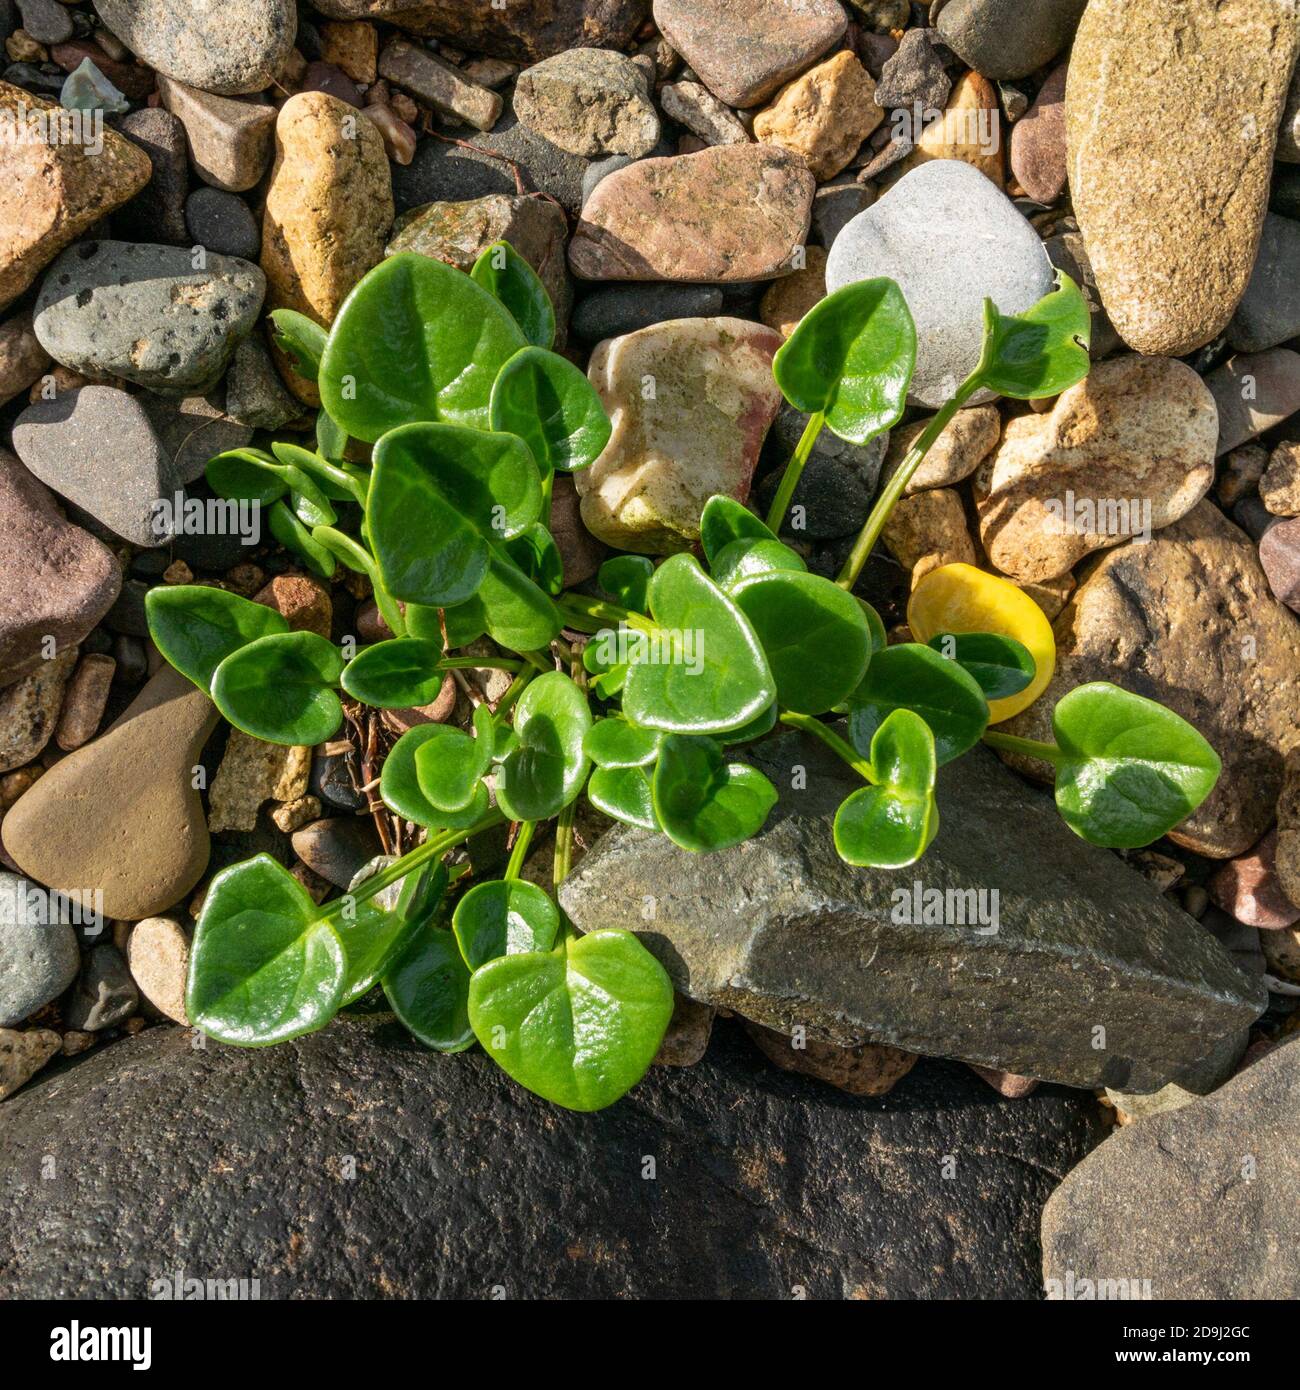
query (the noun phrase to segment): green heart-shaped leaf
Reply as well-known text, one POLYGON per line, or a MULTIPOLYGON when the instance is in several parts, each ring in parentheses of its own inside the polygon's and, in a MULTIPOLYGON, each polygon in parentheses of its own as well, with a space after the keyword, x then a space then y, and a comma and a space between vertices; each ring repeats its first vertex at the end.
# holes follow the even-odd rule
POLYGON ((858 866, 897 868, 912 864, 923 855, 938 829, 938 813, 933 794, 937 767, 934 738, 926 722, 908 709, 896 709, 884 720, 871 743, 870 760, 877 783, 854 792, 840 805, 832 830, 837 852, 845 862, 858 866))
POLYGON ((1221 767, 1219 756, 1197 730, 1166 707, 1109 683, 1095 682, 1074 688, 1058 703, 1053 714, 1054 735, 1063 755, 1056 768, 1055 798, 1061 814, 1072 830, 1089 842, 1109 848, 1136 848, 1159 838, 1195 811, 1215 786, 1221 767))
POLYGON ((442 864, 418 869, 359 903, 350 897, 370 876, 394 862, 383 855, 371 861, 350 881, 348 894, 333 922, 347 961, 343 1007, 355 1001, 371 990, 414 933, 434 918, 446 888, 447 876, 442 864))
POLYGON ((721 551, 728 545, 739 540, 754 541, 760 540, 775 541, 778 537, 754 513, 733 498, 716 493, 707 500, 702 512, 700 526, 701 545, 711 568, 721 551))
POLYGON ((652 789, 648 767, 596 767, 591 773, 587 786, 588 799, 595 808, 620 821, 649 830, 658 830, 662 828, 654 811, 652 789))
POLYGON ((341 682, 343 689, 355 699, 378 708, 406 708, 427 705, 433 701, 441 688, 443 673, 437 668, 442 656, 441 646, 415 638, 407 637, 382 642, 362 649, 342 671, 341 682))
POLYGON ((222 1042, 250 1046, 280 1042, 324 1026, 340 1006, 345 990, 346 956, 337 934, 299 883, 267 854, 260 855, 219 872, 209 887, 193 936, 185 1008, 193 1024, 222 1042))
POLYGON ((802 558, 793 550, 778 540, 745 538, 736 540, 724 546, 716 555, 711 565, 711 576, 717 585, 733 597, 743 581, 754 576, 779 570, 806 573, 807 567, 802 558))
POLYGON ((427 724, 410 729, 398 739, 385 760, 381 776, 380 793, 385 804, 398 815, 429 830, 466 829, 482 819, 488 812, 490 796, 480 781, 472 792, 469 804, 462 810, 446 811, 431 802, 421 789, 416 764, 417 754, 428 742, 444 739, 451 733, 460 733, 443 725, 427 724))
POLYGON ((557 671, 540 675, 528 685, 516 705, 513 727, 518 743, 500 765, 497 780, 497 802, 512 820, 542 820, 555 815, 578 795, 590 767, 582 745, 592 722, 586 694, 567 676, 557 671))
POLYGON ((902 293, 895 281, 879 277, 847 285, 822 300, 807 312, 773 359, 773 374, 788 403, 806 414, 822 413, 828 428, 841 438, 860 445, 895 424, 902 414, 915 361, 916 337, 913 321, 902 293))
POLYGON ((466 964, 473 970, 501 956, 526 952, 549 952, 553 947, 560 928, 559 911, 552 899, 539 887, 529 882, 516 879, 490 881, 475 885, 459 900, 452 919, 452 926, 466 964))
POLYGON ((561 553, 550 531, 540 522, 535 522, 526 527, 518 536, 504 543, 504 550, 514 564, 547 595, 557 595, 564 589, 563 561, 561 553))
POLYGON ((505 361, 527 343, 513 317, 494 297, 465 274, 422 255, 411 252, 392 255, 366 274, 346 298, 334 321, 319 368, 321 402, 334 420, 354 438, 373 443, 390 430, 417 421, 442 421, 485 429, 492 384, 505 361))
POLYGON ((145 596, 145 610, 151 638, 165 660, 203 690, 209 690, 215 670, 228 655, 257 638, 289 631, 288 623, 277 610, 207 585, 155 586, 145 596))
POLYGON ((383 990, 398 1019, 421 1044, 441 1052, 459 1052, 473 1044, 474 1036, 469 1020, 468 1001, 470 974, 451 930, 428 923, 417 930, 382 976, 383 990))
POLYGON ((778 797, 773 785, 760 771, 746 764, 725 762, 721 746, 711 738, 670 735, 663 740, 652 782, 654 811, 666 835, 682 848, 696 852, 717 851, 746 840, 760 830, 778 797))
POLYGON ((647 557, 636 555, 616 555, 603 562, 598 572, 597 581, 601 589, 624 608, 637 613, 644 613, 648 605, 648 587, 654 571, 653 565, 647 557))
POLYGON ((627 663, 616 660, 613 654, 617 649, 617 634, 610 628, 595 634, 583 648, 582 657, 583 666, 589 677, 588 686, 593 695, 601 699, 610 699, 622 689, 627 674, 627 663))
POLYGON ((664 735, 658 731, 640 728, 620 719, 604 719, 595 723, 588 732, 584 741, 584 748, 589 758, 601 768, 624 768, 645 766, 655 760, 664 735))
POLYGON ((1058 269, 1055 279, 1058 287, 1021 315, 1003 316, 989 298, 984 301, 984 336, 981 359, 977 372, 981 387, 1018 400, 1054 396, 1086 377, 1089 369, 1090 318, 1087 304, 1074 281, 1058 269))
POLYGON ((510 313, 529 343, 541 349, 551 349, 556 335, 556 318, 549 294, 530 264, 508 242, 496 241, 485 248, 478 257, 470 273, 472 279, 499 300, 510 313))
POLYGON ((991 700, 1017 694, 1032 682, 1036 669, 1034 659, 1026 647, 1016 639, 993 633, 945 633, 936 634, 927 644, 947 659, 955 661, 975 679, 986 699, 991 700))
POLYGON ((849 732, 854 747, 867 756, 874 736, 892 712, 899 709, 913 710, 928 724, 934 736, 938 761, 941 766, 968 750, 978 741, 988 723, 988 705, 978 684, 970 674, 929 647, 911 643, 886 648, 872 656, 863 681, 850 697, 849 732))
POLYGON ((420 792, 441 812, 461 812, 475 800, 481 779, 491 767, 495 743, 495 728, 489 707, 484 703, 476 707, 474 714, 475 738, 456 728, 444 725, 434 726, 438 731, 421 741, 414 754, 415 773, 420 792))
POLYGON ((387 588, 396 598, 437 608, 463 603, 477 591, 489 567, 491 543, 515 536, 538 518, 542 503, 541 481, 528 448, 514 435, 491 433, 452 425, 423 423, 393 429, 376 444, 367 511, 368 534, 387 588))
POLYGON ((315 745, 330 739, 342 722, 342 708, 335 687, 345 664, 337 648, 324 638, 310 632, 288 632, 259 638, 224 658, 212 677, 211 696, 221 713, 240 730, 264 741, 292 745, 315 745))
POLYGON ((801 571, 778 570, 749 576, 735 584, 732 596, 759 638, 777 686, 777 702, 782 708, 809 714, 821 714, 846 700, 862 683, 872 652, 872 636, 862 608, 853 596, 826 578, 801 571))
POLYGON ((652 634, 629 633, 629 665, 623 689, 623 710, 634 723, 668 732, 722 733, 738 728, 760 715, 775 696, 776 685, 759 641, 739 608, 706 576, 692 557, 679 553, 669 558, 655 573, 649 588, 649 604, 659 630, 652 634))
POLYGON ((528 445, 543 475, 556 471, 570 472, 586 468, 595 461, 610 440, 611 426, 600 398, 582 371, 561 356, 537 347, 528 347, 515 354, 502 368, 492 388, 489 419, 493 430, 514 432, 528 445))
POLYGON ((672 986, 662 967, 631 933, 619 930, 601 930, 582 937, 567 936, 550 952, 500 956, 477 970, 470 982, 469 1013, 474 1032, 489 1055, 519 1084, 548 1100, 572 1110, 595 1111, 615 1102, 642 1078, 656 1054, 671 1017, 674 1001, 672 986))

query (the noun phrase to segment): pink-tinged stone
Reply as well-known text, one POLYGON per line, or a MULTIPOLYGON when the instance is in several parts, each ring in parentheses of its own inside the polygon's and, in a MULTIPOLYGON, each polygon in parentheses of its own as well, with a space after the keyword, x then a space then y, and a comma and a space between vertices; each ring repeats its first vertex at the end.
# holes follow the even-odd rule
POLYGON ((1026 114, 1012 128, 1010 143, 1010 159, 1012 171, 1019 184, 1030 197, 1045 204, 1053 203, 1065 188, 1067 177, 1067 155, 1064 99, 1068 64, 1062 63, 1049 75, 1026 114))
POLYGON ((1271 930, 1289 928, 1300 920, 1300 908, 1285 895, 1277 874, 1276 861, 1278 837, 1276 831, 1272 831, 1248 853, 1223 865, 1209 881, 1208 890, 1213 902, 1245 925, 1271 930))
POLYGON ((591 280, 656 280, 717 283, 771 279, 793 271, 795 249, 805 244, 816 180, 802 159, 779 147, 755 144, 735 144, 709 148, 690 155, 638 161, 602 179, 586 203, 569 248, 570 266, 576 275, 591 280))
POLYGON ((673 320, 598 344, 587 371, 609 414, 613 428, 609 444, 591 467, 574 475, 584 524, 594 536, 616 548, 647 554, 667 554, 688 549, 699 537, 699 516, 708 497, 722 493, 746 501, 762 442, 782 400, 771 374, 771 361, 782 340, 779 333, 750 321, 723 317, 673 320))
POLYGON ((1273 523, 1259 540, 1260 562, 1275 597, 1294 611, 1300 614, 1300 517, 1273 523))
POLYGON ((1017 1099, 1026 1097, 1036 1089, 1039 1083, 1036 1079, 1005 1071, 969 1063, 970 1068, 996 1091, 1005 1098, 1017 1099))
POLYGON ((837 0, 655 0, 653 12, 658 29, 710 90, 729 106, 754 106, 813 63, 845 34, 847 17, 837 0))

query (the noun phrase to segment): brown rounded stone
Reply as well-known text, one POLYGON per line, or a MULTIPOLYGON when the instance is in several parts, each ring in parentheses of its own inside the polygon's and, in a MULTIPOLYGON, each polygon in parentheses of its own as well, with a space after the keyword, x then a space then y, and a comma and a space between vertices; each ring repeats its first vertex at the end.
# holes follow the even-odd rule
POLYGON ((1026 114, 1013 125, 1010 140, 1010 164, 1013 175, 1027 194, 1038 202, 1051 205, 1063 192, 1067 181, 1065 117, 1065 95, 1067 64, 1060 64, 1047 78, 1026 114))
MULTIPOLYGON (((998 442, 1001 431, 1001 418, 996 406, 984 405, 959 410, 941 432, 904 489, 904 496, 932 488, 952 486, 970 476, 998 442)), ((882 472, 882 482, 895 473, 913 444, 929 425, 932 417, 926 417, 891 432, 882 472)))
POLYGON ((879 1096, 887 1094, 899 1080, 908 1074, 919 1059, 917 1055, 885 1044, 865 1043, 857 1046, 843 1047, 805 1036, 799 1040, 746 1020, 745 1031, 768 1059, 783 1070, 812 1076, 852 1095, 879 1096))

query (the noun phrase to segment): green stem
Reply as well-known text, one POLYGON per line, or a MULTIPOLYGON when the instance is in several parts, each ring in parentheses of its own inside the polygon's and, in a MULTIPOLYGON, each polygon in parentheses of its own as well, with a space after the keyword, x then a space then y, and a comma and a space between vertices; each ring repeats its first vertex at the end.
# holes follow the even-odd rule
POLYGON ((513 672, 517 672, 523 669, 525 663, 516 659, 477 657, 458 657, 450 658, 444 657, 437 664, 436 669, 443 671, 459 669, 496 669, 513 672))
POLYGON ((1001 750, 1047 761, 1056 766, 1065 758, 1064 752, 1055 744, 987 730, 982 737, 984 742, 990 746, 1001 750))
POLYGON ((649 618, 612 603, 573 593, 566 593, 556 602, 563 616, 579 616, 599 621, 600 627, 591 630, 598 631, 607 626, 622 624, 647 633, 656 632, 656 626, 649 618))
POLYGON ((551 521, 554 471, 549 468, 542 480, 542 510, 540 519, 543 525, 549 530, 551 521))
POLYGON ((898 468, 889 479, 872 509, 836 582, 842 589, 851 590, 895 507, 923 459, 954 415, 980 387, 978 370, 963 382, 955 394, 936 414, 908 451, 898 468))
POLYGON ((824 424, 824 413, 819 411, 810 416, 794 452, 788 463, 765 522, 773 532, 778 532, 805 466, 824 424))
POLYGON ((536 672, 544 674, 551 672, 554 668, 552 663, 546 659, 544 654, 534 651, 522 653, 526 661, 533 667, 536 672))
POLYGON ((406 624, 399 605, 385 588, 377 564, 367 549, 351 537, 333 527, 319 526, 313 528, 312 536, 328 549, 345 565, 356 572, 365 574, 370 580, 376 604, 383 619, 395 637, 406 636, 406 624))
POLYGON ((323 919, 331 919, 341 912, 349 901, 354 907, 368 900, 449 849, 483 831, 505 822, 506 818, 502 812, 494 809, 468 829, 446 831, 429 839, 396 861, 365 880, 358 888, 327 905, 322 915, 323 919))
POLYGON ((873 786, 877 781, 870 763, 859 754, 851 745, 818 719, 809 715, 787 711, 779 715, 780 722, 809 733, 821 741, 848 765, 873 786))
POLYGON ((576 806, 576 801, 571 801, 560 809, 556 827, 552 877, 554 886, 558 888, 569 873, 572 859, 573 839, 573 830, 576 806))
POLYGON ((533 678, 536 673, 532 668, 525 668, 520 671, 499 701, 493 715, 493 722, 498 728, 504 721, 505 717, 513 706, 526 686, 533 678))
POLYGON ((519 827, 504 876, 506 880, 518 879, 537 826, 535 821, 527 820, 519 823, 519 827))

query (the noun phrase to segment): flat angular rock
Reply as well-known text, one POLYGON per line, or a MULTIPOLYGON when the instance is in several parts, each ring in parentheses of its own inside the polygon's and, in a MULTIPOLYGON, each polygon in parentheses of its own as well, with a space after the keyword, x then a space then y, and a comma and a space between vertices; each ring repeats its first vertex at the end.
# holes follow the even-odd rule
POLYGON ((1049 1200, 1043 1214, 1043 1270, 1049 1298, 1081 1297, 1082 1280, 1095 1289, 1121 1280, 1142 1290, 1128 1296, 1172 1300, 1295 1299, 1300 1297, 1300 1267, 1294 1255, 1300 1244, 1300 1154, 1293 1138, 1300 1111, 1300 1040, 1289 1040, 1271 1050, 1217 1091, 1172 1112, 1154 1114, 1113 1134, 1070 1174, 1049 1200))
POLYGON ((734 1026, 718 1026, 709 1054, 694 1067, 658 1067, 621 1103, 593 1117, 564 1112, 519 1089, 478 1050, 448 1058, 431 1054, 384 1020, 341 1018, 323 1031, 273 1049, 193 1048, 189 1031, 161 1027, 93 1054, 7 1102, 0 1132, 0 1180, 8 1197, 0 1217, 3 1297, 155 1297, 173 1269, 258 1281, 259 1297, 490 1297, 494 1285, 519 1298, 790 1298, 797 1287, 811 1298, 1035 1297, 1039 1284, 1038 1212, 1049 1191, 1100 1137, 1094 1100, 1050 1088, 1005 1105, 964 1068, 924 1059, 888 1098, 854 1098, 772 1067, 734 1026), (647 1154, 657 1161, 653 1194, 638 1186, 647 1154), (356 1156, 358 1181, 340 1181, 340 1155, 356 1156), (41 1155, 58 1153, 57 1177, 42 1177, 41 1155), (485 1135, 495 1136, 492 1163, 466 1161, 484 1154, 485 1135), (536 1184, 537 1173, 565 1172, 563 1184, 536 1184), (405 1212, 401 1240, 393 1239, 393 1211, 405 1212))
POLYGON ((679 319, 602 343, 592 353, 588 373, 611 418, 613 430, 607 447, 590 467, 573 475, 586 529, 609 545, 646 554, 666 554, 688 549, 698 539, 700 514, 707 499, 718 492, 745 501, 763 438, 782 400, 771 374, 771 361, 782 340, 776 332, 743 319, 679 319), (644 385, 648 378, 655 382, 654 395, 647 400, 644 385))
POLYGON ((782 791, 782 799, 759 835, 739 847, 706 856, 689 855, 661 836, 620 826, 603 836, 561 888, 561 904, 581 929, 617 925, 637 932, 684 993, 787 1033, 802 1024, 810 1037, 850 1047, 868 1040, 1077 1086, 1151 1089, 1195 1072, 1220 1039, 1247 1026, 1265 1006, 1263 987, 1243 975, 1208 933, 1109 853, 1083 844, 1060 820, 1051 802, 999 768, 993 756, 978 748, 939 771, 940 831, 919 865, 902 873, 849 867, 835 854, 830 827, 837 807, 859 782, 822 746, 792 734, 757 746, 751 758, 782 791), (926 889, 944 895, 946 923, 923 922, 926 889), (795 767, 806 768, 806 788, 789 791, 795 767))
POLYGON ((27 468, 62 497, 124 539, 140 546, 163 544, 169 534, 166 522, 156 511, 158 501, 170 498, 178 481, 140 401, 115 387, 88 385, 39 402, 24 410, 13 427, 14 446, 27 468))
POLYGON ((0 871, 0 1028, 12 1028, 64 992, 75 978, 81 961, 73 925, 71 904, 55 899, 41 886, 15 874, 0 871))
POLYGON ((785 148, 801 156, 820 182, 835 176, 850 162, 865 139, 879 126, 885 114, 875 102, 875 82, 853 53, 843 49, 785 86, 771 105, 759 112, 754 121, 754 135, 758 140, 785 148))
POLYGON ((445 117, 455 121, 462 121, 482 131, 491 130, 503 110, 503 100, 498 94, 466 78, 458 68, 420 46, 396 37, 386 45, 378 60, 378 72, 387 81, 403 88, 445 117))
POLYGON ((0 449, 0 552, 6 559, 0 570, 0 687, 20 678, 51 654, 47 641, 56 653, 79 643, 112 607, 121 587, 121 571, 111 551, 86 531, 64 519, 52 494, 12 454, 0 449))
POLYGON ((1214 339, 1228 323, 1248 283, 1259 243, 1279 122, 1300 38, 1294 15, 1282 20, 1274 0, 1191 0, 1179 6, 1175 24, 1167 0, 1093 0, 1081 20, 1070 62, 1066 99, 1069 182, 1075 212, 1110 319, 1129 346, 1143 353, 1182 356, 1214 339))
POLYGON ((726 104, 737 107, 753 107, 812 64, 843 36, 847 24, 843 8, 832 0, 655 0, 653 11, 658 28, 709 89, 726 104))
POLYGON ((208 254, 203 268, 196 270, 189 249, 113 241, 89 241, 68 249, 46 274, 37 302, 34 331, 54 360, 86 376, 115 376, 168 395, 202 394, 213 388, 224 372, 236 344, 250 333, 258 318, 267 284, 259 267, 237 258, 208 254))
POLYGON ((159 75, 158 90, 164 106, 183 123, 194 169, 209 186, 236 193, 250 189, 262 178, 272 153, 277 112, 272 105, 217 96, 159 75))
POLYGON ((937 24, 939 35, 965 62, 987 78, 997 80, 1024 77, 1052 60, 1069 42, 1088 0, 949 0, 938 13, 937 24))
POLYGON ((168 0, 95 0, 95 7, 107 27, 145 63, 171 77, 209 92, 228 95, 262 91, 280 74, 292 48, 297 24, 297 7, 293 0, 195 0, 179 6, 168 0))
POLYGON ((648 154, 660 139, 660 120, 648 92, 645 74, 629 57, 609 50, 574 48, 524 70, 514 90, 513 107, 520 122, 569 152, 584 157, 615 153, 635 158, 648 154))
POLYGON ((1001 441, 981 473, 977 494, 982 542, 993 566, 1020 581, 1041 582, 1064 575, 1089 553, 1168 525, 1185 515, 1207 492, 1214 478, 1218 420, 1213 396, 1193 370, 1175 359, 1128 355, 1095 365, 1086 378, 1060 395, 1049 414, 1026 413, 1007 422, 1001 441))
POLYGON ((0 82, 0 117, 32 138, 6 143, 4 180, 0 182, 0 308, 20 296, 64 247, 143 188, 152 176, 149 158, 142 150, 112 130, 104 130, 102 149, 92 153, 92 144, 73 141, 50 142, 40 136, 51 120, 63 122, 71 116, 59 106, 7 83, 0 82))
POLYGON ((578 45, 625 49, 649 10, 648 0, 550 0, 545 4, 466 5, 465 0, 324 0, 314 8, 332 18, 381 20, 413 33, 435 36, 472 51, 523 62, 534 62, 578 45))
POLYGON ((802 159, 776 146, 737 144, 709 148, 692 155, 640 160, 603 178, 586 202, 569 248, 570 267, 581 278, 599 280, 662 280, 717 283, 771 279, 792 271, 794 250, 805 243, 816 181, 802 159))
MULTIPOLYGON (((1229 858, 1244 852, 1261 837, 1271 821, 1281 782, 1284 755, 1300 740, 1300 621, 1273 598, 1252 541, 1208 501, 1202 501, 1178 522, 1156 533, 1148 544, 1128 543, 1103 555, 1053 624, 1057 651, 1054 679, 1034 705, 1001 726, 1005 732, 1034 739, 1050 739, 1050 713, 1056 702, 1076 685, 1105 679, 1168 706, 1199 729, 1222 758, 1219 784, 1197 811, 1170 834, 1177 843, 1211 857, 1229 858)), ((1012 765, 1043 775, 1047 768, 1011 757, 1012 765)))
POLYGON ((90 887, 102 890, 104 916, 133 921, 162 911, 181 901, 197 882, 208 862, 209 844, 200 798, 191 781, 203 744, 219 719, 208 696, 172 669, 164 665, 123 714, 104 734, 54 765, 7 813, 1 827, 5 849, 28 877, 73 895, 90 887))

